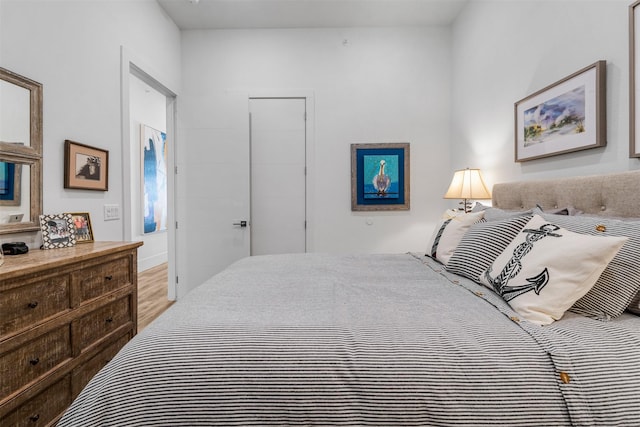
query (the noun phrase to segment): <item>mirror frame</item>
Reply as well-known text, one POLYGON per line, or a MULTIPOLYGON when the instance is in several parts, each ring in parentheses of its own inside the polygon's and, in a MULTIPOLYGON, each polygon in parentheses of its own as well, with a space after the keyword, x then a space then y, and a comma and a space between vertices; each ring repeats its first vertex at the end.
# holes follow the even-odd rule
POLYGON ((0 79, 24 88, 30 91, 30 137, 29 146, 24 146, 13 143, 4 142, 0 141, 0 161, 19 163, 28 165, 30 169, 30 215, 29 220, 18 223, 7 224, 0 224, 0 234, 6 234, 35 231, 40 230, 39 217, 42 213, 42 160, 43 134, 42 130, 43 102, 43 93, 42 84, 8 70, 0 67, 0 79))

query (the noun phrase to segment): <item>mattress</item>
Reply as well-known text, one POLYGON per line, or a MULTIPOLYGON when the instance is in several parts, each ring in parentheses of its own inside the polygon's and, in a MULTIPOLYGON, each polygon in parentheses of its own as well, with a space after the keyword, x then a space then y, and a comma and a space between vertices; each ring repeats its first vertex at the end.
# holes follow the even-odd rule
POLYGON ((91 380, 60 421, 59 427, 76 426, 330 425, 513 426, 640 426, 640 317, 626 314, 606 323, 568 312, 562 320, 543 327, 521 320, 505 301, 483 286, 446 271, 438 262, 417 254, 359 255, 302 254, 258 256, 240 260, 190 293, 129 342, 117 356, 91 380))

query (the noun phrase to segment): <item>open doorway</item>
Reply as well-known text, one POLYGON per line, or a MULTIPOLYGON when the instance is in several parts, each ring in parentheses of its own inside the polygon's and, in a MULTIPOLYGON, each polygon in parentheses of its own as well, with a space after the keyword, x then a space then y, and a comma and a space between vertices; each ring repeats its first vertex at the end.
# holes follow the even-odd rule
POLYGON ((123 51, 122 73, 123 173, 123 216, 124 240, 143 241, 144 245, 138 249, 138 273, 160 268, 166 276, 166 298, 172 302, 177 296, 175 202, 175 113, 176 95, 158 80, 136 65, 123 51))
POLYGON ((143 241, 144 245, 138 249, 139 272, 168 263, 168 186, 168 155, 169 147, 167 139, 166 112, 166 96, 158 91, 134 74, 130 74, 129 89, 130 106, 131 182, 132 199, 131 210, 131 232, 134 239, 143 241))

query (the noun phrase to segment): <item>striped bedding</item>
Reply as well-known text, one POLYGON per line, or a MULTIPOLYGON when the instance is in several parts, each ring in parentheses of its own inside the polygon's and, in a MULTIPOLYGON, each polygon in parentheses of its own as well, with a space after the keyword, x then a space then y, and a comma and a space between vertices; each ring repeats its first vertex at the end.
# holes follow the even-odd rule
POLYGON ((300 254, 251 257, 238 262, 200 286, 139 334, 90 382, 60 421, 59 426, 202 426, 331 425, 510 426, 640 426, 640 317, 626 314, 607 323, 570 313, 550 326, 540 327, 517 319, 510 307, 488 289, 446 271, 436 262, 417 254, 355 255, 300 254))

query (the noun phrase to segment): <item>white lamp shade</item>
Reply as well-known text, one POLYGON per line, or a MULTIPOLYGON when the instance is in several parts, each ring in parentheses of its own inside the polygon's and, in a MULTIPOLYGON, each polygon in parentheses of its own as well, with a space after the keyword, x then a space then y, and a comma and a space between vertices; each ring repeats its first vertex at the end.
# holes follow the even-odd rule
POLYGON ((447 191, 444 196, 445 199, 490 199, 491 195, 484 182, 481 173, 479 169, 468 169, 456 171, 448 190, 447 191))

